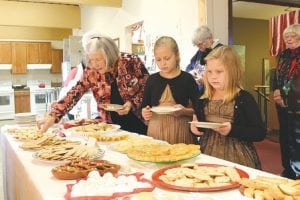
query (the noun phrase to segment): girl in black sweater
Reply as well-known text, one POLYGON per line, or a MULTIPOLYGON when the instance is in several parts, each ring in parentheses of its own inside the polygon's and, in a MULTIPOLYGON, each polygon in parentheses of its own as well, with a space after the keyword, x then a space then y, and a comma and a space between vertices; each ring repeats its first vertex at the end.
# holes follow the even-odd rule
POLYGON ((206 154, 254 168, 260 169, 260 162, 254 146, 253 142, 263 140, 266 135, 266 130, 262 121, 258 107, 254 99, 251 94, 241 88, 241 63, 238 55, 233 48, 226 46, 222 46, 212 51, 205 59, 207 63, 204 77, 205 91, 203 95, 196 104, 195 109, 194 121, 216 122, 221 123, 220 127, 213 129, 198 129, 197 123, 190 124, 192 132, 200 137, 200 141, 201 151, 206 154))
POLYGON ((196 101, 199 97, 199 93, 197 88, 197 84, 191 74, 180 70, 179 64, 180 58, 178 47, 176 42, 172 37, 163 36, 156 41, 154 48, 154 54, 156 63, 160 71, 157 73, 151 75, 146 82, 142 104, 142 115, 147 122, 148 120, 148 126, 147 135, 157 139, 164 140, 172 144, 177 143, 196 143, 196 137, 190 131, 188 122, 192 120, 192 115, 194 112, 191 103, 196 101), (172 112, 161 114, 154 112, 151 108, 158 106, 168 106, 170 109, 174 108, 174 112, 172 112))

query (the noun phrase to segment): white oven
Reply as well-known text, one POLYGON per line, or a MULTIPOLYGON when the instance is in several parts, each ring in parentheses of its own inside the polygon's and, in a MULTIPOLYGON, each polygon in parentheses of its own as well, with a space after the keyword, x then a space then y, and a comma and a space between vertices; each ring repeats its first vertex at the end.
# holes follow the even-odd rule
POLYGON ((55 100, 55 89, 53 88, 30 88, 30 102, 31 112, 36 113, 38 117, 44 117, 44 114, 48 111, 49 111, 51 103, 52 102, 55 100))
POLYGON ((31 80, 32 81, 27 81, 27 85, 30 89, 30 104, 31 112, 36 113, 38 118, 43 118, 45 113, 50 109, 51 102, 55 101, 57 98, 57 89, 55 88, 49 87, 51 86, 51 82, 47 81, 42 81, 43 82, 45 87, 44 88, 40 88, 39 86, 41 82, 41 81, 31 80))
POLYGON ((14 95, 14 91, 12 88, 12 82, 6 82, 2 81, 1 83, 0 81, 0 120, 9 119, 14 119, 15 111, 14 95))

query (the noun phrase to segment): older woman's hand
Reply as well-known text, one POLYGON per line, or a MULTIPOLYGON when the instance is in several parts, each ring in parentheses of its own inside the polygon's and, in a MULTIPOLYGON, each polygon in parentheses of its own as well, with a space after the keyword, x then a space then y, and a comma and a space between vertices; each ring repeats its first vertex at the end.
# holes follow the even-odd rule
POLYGON ((152 115, 152 111, 150 110, 150 106, 146 106, 146 107, 142 109, 142 115, 145 120, 148 121, 151 119, 152 115))
MULTIPOLYGON (((192 133, 194 133, 196 135, 200 136, 204 134, 203 132, 199 131, 195 124, 191 123, 190 126, 192 133)), ((197 116, 194 114, 193 117, 193 121, 198 122, 197 116)))
POLYGON ((127 115, 131 109, 132 105, 131 106, 131 102, 127 101, 127 103, 126 101, 124 105, 123 105, 121 109, 117 110, 117 113, 120 115, 127 115))
POLYGON ((49 128, 55 124, 55 117, 50 115, 47 115, 44 119, 40 120, 37 121, 37 126, 39 130, 39 133, 45 133, 49 128))
POLYGON ((281 96, 280 90, 279 89, 275 89, 277 90, 274 90, 273 97, 274 100, 276 104, 277 104, 282 107, 285 107, 284 101, 282 97, 281 96))

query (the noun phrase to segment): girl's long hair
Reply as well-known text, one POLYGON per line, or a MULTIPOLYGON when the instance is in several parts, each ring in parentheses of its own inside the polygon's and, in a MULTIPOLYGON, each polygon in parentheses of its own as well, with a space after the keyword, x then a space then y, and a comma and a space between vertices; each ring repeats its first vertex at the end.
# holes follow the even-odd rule
MULTIPOLYGON (((226 81, 224 91, 225 89, 225 95, 223 101, 223 103, 227 103, 233 101, 236 96, 242 87, 241 83, 242 69, 242 65, 239 56, 235 50, 231 47, 224 45, 225 46, 218 47, 216 48, 207 55, 205 59, 207 63, 207 61, 215 59, 220 59, 224 66, 225 70, 226 77, 225 80, 226 81)), ((209 84, 207 79, 206 72, 204 74, 204 84, 205 88, 204 93, 201 98, 207 98, 210 100, 212 99, 214 92, 214 91, 213 87, 209 84)))

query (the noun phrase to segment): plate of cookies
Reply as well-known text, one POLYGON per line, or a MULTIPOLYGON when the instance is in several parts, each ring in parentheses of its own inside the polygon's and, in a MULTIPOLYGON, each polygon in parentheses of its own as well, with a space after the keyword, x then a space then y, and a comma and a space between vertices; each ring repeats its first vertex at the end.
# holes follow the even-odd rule
POLYGON ((90 159, 101 159, 104 155, 105 151, 97 147, 92 147, 85 145, 81 145, 69 144, 67 145, 62 145, 60 146, 43 149, 34 153, 33 154, 34 161, 35 161, 46 164, 63 164, 69 161, 77 158, 84 157, 90 159))
POLYGON ((241 185, 240 189, 239 189, 245 200, 246 199, 259 199, 263 200, 274 199, 297 199, 298 196, 299 198, 300 192, 300 181, 298 180, 290 180, 285 178, 279 177, 258 176, 254 179, 244 178, 241 179, 241 185))
POLYGON ((214 191, 228 190, 229 189, 238 188, 240 185, 239 181, 243 178, 248 178, 249 176, 246 172, 237 168, 214 164, 204 164, 196 163, 194 164, 190 164, 174 165, 163 168, 153 173, 152 176, 153 183, 157 186, 162 188, 169 189, 185 191, 205 192, 214 191))

